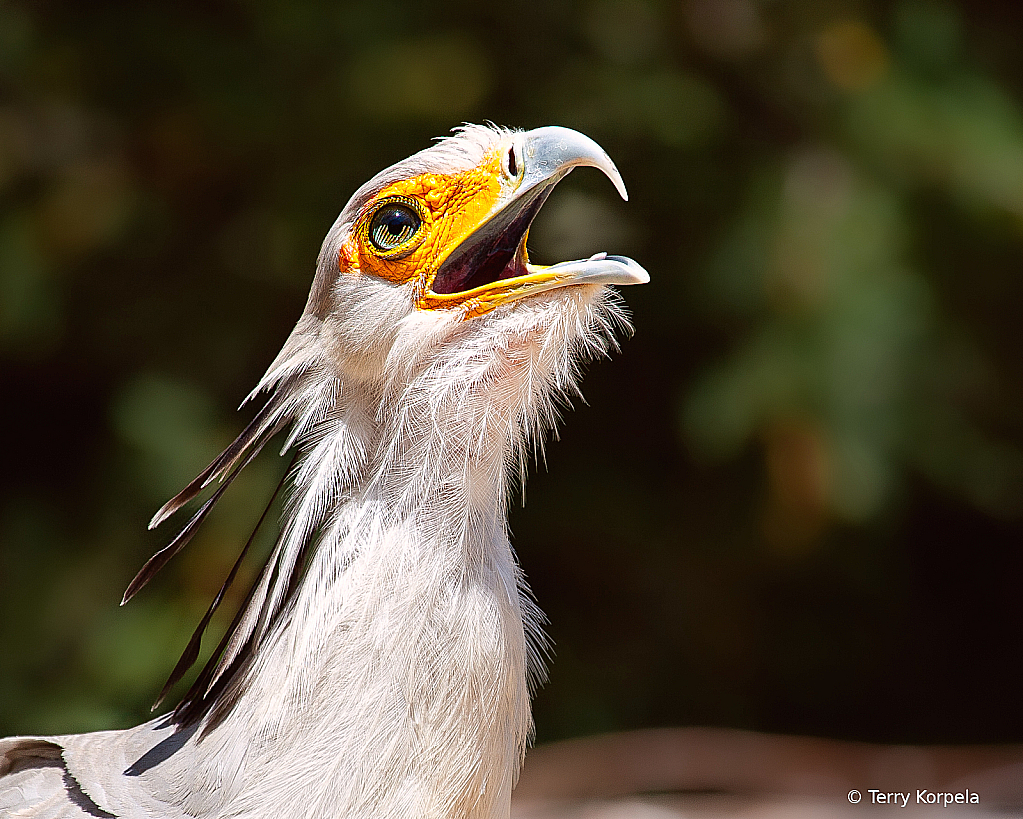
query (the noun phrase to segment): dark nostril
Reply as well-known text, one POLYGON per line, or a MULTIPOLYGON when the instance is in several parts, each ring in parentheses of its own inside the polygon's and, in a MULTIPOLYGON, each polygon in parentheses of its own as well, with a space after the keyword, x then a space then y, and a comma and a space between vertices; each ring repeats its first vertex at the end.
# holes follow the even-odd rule
POLYGON ((508 168, 510 176, 513 177, 517 176, 517 163, 514 145, 509 149, 508 156, 508 168))

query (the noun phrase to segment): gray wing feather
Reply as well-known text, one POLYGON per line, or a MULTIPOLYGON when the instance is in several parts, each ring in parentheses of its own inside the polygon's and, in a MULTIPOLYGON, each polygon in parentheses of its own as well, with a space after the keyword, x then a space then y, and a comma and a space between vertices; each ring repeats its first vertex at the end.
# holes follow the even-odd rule
POLYGON ((22 819, 92 819, 115 816, 103 810, 84 794, 79 784, 69 773, 63 759, 61 746, 51 741, 33 738, 13 738, 0 741, 0 816, 22 819))
MULTIPOLYGON (((187 815, 169 794, 175 788, 162 775, 163 763, 180 752, 189 755, 184 746, 191 733, 176 733, 172 725, 161 719, 126 730, 53 737, 18 737, 0 740, 0 817, 26 819, 184 819, 187 815)), ((180 758, 171 767, 178 778, 188 769, 188 759, 180 758)), ((192 816, 207 816, 210 812, 199 798, 199 811, 192 816)))

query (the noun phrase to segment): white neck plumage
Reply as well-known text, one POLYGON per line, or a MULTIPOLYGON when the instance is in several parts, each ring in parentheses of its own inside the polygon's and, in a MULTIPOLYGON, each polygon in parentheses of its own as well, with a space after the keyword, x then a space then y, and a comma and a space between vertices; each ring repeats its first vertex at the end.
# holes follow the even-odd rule
POLYGON ((490 334, 447 318, 418 318, 393 340, 383 365, 363 362, 370 373, 332 371, 307 351, 331 351, 330 326, 305 318, 264 380, 280 407, 262 426, 272 431, 289 418, 302 451, 280 541, 211 677, 178 708, 199 727, 190 744, 226 803, 264 816, 427 817, 507 817, 511 792, 531 728, 529 688, 540 673, 538 612, 529 599, 509 544, 505 523, 509 476, 555 419, 554 400, 575 386, 576 358, 605 350, 622 315, 600 287, 577 287, 572 298, 493 318, 490 334), (291 792, 299 770, 323 786, 316 797, 296 807, 291 792), (371 782, 389 783, 387 789, 366 789, 371 782))
MULTIPOLYGON (((486 485, 478 480, 479 469, 491 469, 474 458, 455 465, 417 447, 408 452, 379 452, 366 458, 363 468, 373 478, 345 493, 326 486, 339 472, 329 462, 351 458, 349 433, 336 431, 319 441, 301 467, 294 525, 297 537, 306 505, 341 495, 322 527, 295 599, 265 641, 244 691, 231 712, 203 743, 247 750, 245 785, 237 797, 245 804, 247 786, 263 802, 279 797, 280 815, 289 815, 293 770, 282 769, 282 759, 308 767, 324 785, 319 804, 309 805, 309 816, 501 816, 498 805, 506 805, 530 725, 525 642, 517 572, 504 528, 504 489, 500 469, 486 485), (391 782, 387 792, 364 792, 364 782, 391 782), (403 487, 380 481, 402 473, 409 479, 403 487), (271 787, 278 774, 283 790, 271 787)), ((490 433, 480 443, 488 458, 508 447, 490 433)))

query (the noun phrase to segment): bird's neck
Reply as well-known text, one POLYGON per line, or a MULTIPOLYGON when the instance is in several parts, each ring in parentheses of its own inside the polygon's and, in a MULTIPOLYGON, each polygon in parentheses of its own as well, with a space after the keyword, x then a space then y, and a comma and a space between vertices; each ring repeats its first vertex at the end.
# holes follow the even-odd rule
POLYGON ((278 806, 278 815, 369 817, 507 817, 510 794, 530 729, 527 631, 539 619, 526 597, 506 533, 506 469, 521 436, 518 409, 465 380, 446 391, 412 387, 393 389, 345 384, 318 413, 320 421, 297 474, 296 491, 285 526, 282 554, 298 554, 300 544, 313 539, 300 585, 275 627, 268 632, 244 691, 225 719, 198 743, 240 805, 257 798, 278 806), (291 800, 295 769, 307 770, 323 788, 296 812, 291 800))

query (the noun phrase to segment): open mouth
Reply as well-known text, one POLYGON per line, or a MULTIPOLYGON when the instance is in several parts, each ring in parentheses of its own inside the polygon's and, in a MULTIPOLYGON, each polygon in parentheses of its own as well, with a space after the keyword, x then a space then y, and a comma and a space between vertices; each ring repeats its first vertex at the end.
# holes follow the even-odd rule
POLYGON ((524 133, 516 150, 523 161, 518 188, 500 209, 464 239, 443 261, 419 302, 420 307, 426 309, 461 307, 467 317, 483 314, 500 305, 553 289, 578 284, 625 285, 649 282, 649 274, 632 259, 599 253, 584 260, 563 262, 550 266, 530 265, 525 245, 529 227, 554 187, 575 167, 588 164, 602 170, 613 182, 623 198, 627 197, 618 171, 599 145, 575 131, 557 127, 547 127, 524 133))
POLYGON ((546 185, 538 185, 511 202, 463 241, 440 266, 430 288, 432 293, 442 295, 463 293, 501 281, 529 275, 525 245, 525 237, 530 225, 556 183, 546 185))

